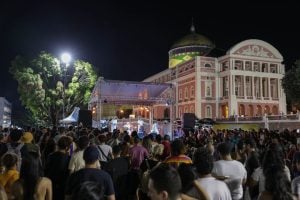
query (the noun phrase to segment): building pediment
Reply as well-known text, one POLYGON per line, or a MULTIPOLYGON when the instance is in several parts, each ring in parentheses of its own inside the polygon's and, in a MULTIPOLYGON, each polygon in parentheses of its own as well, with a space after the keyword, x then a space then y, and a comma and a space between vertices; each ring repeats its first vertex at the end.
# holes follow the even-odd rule
POLYGON ((240 55, 247 56, 258 57, 274 59, 278 59, 283 60, 283 58, 282 56, 277 49, 270 44, 264 41, 255 39, 249 39, 251 40, 246 40, 239 43, 235 45, 227 51, 227 55, 240 55))
POLYGON ((233 54, 249 56, 261 57, 268 58, 277 58, 272 52, 265 48, 261 46, 257 45, 248 45, 244 46, 235 51, 233 54))

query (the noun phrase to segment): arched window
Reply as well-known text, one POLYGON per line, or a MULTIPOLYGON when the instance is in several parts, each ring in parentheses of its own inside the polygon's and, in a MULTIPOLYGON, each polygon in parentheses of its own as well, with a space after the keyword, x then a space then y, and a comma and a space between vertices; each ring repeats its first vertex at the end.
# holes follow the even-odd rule
POLYGON ((212 109, 210 105, 207 105, 205 111, 206 113, 205 114, 206 118, 211 118, 212 114, 212 109))
POLYGON ((182 89, 179 89, 179 100, 182 100, 182 89))
POLYGON ((207 97, 211 97, 212 95, 212 83, 209 81, 208 81, 204 84, 206 85, 205 90, 206 90, 205 93, 206 98, 207 97))
POLYGON ((211 65, 208 63, 206 63, 205 66, 207 68, 211 68, 211 65))
POLYGON ((188 113, 188 106, 185 106, 184 111, 184 113, 188 113))
POLYGON ((190 91, 191 98, 194 98, 195 93, 194 95, 195 90, 194 92, 194 86, 191 86, 190 91))
POLYGON ((179 107, 178 110, 178 117, 181 118, 182 114, 182 107, 179 107))
POLYGON ((185 99, 188 99, 188 87, 185 87, 185 99))
POLYGON ((190 106, 190 113, 194 113, 195 112, 194 107, 195 106, 190 106))

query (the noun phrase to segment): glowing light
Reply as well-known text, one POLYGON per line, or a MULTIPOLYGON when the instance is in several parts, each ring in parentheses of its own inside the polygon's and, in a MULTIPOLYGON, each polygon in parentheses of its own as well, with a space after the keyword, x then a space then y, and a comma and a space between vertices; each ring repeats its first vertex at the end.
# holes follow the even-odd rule
POLYGON ((61 56, 61 58, 62 62, 68 65, 71 60, 71 55, 68 53, 63 53, 61 56))

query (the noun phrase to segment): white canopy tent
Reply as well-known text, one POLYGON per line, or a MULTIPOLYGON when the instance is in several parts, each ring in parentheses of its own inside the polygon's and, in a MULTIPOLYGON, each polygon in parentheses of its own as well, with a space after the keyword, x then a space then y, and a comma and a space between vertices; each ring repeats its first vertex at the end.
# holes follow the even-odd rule
POLYGON ((59 121, 60 123, 65 124, 69 124, 78 122, 78 117, 80 108, 79 107, 75 107, 72 113, 67 117, 59 121))
MULTIPOLYGON (((102 106, 105 102, 106 104, 121 105, 141 105, 150 107, 150 116, 149 123, 151 128, 153 121, 153 105, 162 104, 170 106, 170 122, 174 121, 173 110, 174 94, 174 89, 173 84, 169 83, 163 83, 141 82, 126 81, 110 80, 106 80, 100 77, 97 82, 93 90, 91 98, 89 104, 89 110, 94 106, 100 109, 96 109, 100 111, 97 114, 97 119, 99 122, 102 118, 102 106)), ((171 134, 172 132, 172 125, 171 128, 171 134)))

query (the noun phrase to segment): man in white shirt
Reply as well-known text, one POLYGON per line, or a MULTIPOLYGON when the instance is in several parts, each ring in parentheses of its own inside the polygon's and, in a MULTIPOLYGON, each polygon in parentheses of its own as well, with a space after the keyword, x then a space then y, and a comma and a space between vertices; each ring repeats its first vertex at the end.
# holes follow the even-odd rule
POLYGON ((231 156, 231 152, 233 145, 230 143, 223 143, 219 144, 217 149, 220 154, 221 158, 221 160, 215 162, 213 167, 212 174, 216 176, 217 177, 223 177, 227 180, 224 180, 228 187, 231 193, 232 199, 234 200, 238 200, 242 199, 243 195, 243 184, 245 184, 247 177, 247 172, 243 164, 235 160, 232 160, 231 156))
MULTIPOLYGON (((213 168, 213 157, 210 152, 207 148, 198 148, 194 154, 194 158, 193 162, 199 177, 197 180, 200 185, 207 193, 210 199, 215 200, 213 199, 222 200, 230 200, 232 199, 231 194, 226 184, 222 181, 218 180, 211 175, 211 172, 213 168)), ((196 189, 194 187, 192 190, 188 191, 188 195, 196 198, 199 199, 200 197, 196 189)))
MULTIPOLYGON (((89 139, 88 136, 84 136, 86 135, 82 136, 81 136, 78 141, 78 147, 76 151, 72 156, 70 160, 68 168, 70 173, 70 174, 79 170, 85 167, 85 162, 83 158, 83 154, 84 150, 88 147, 89 143, 89 139)), ((98 169, 99 167, 100 169, 100 165, 99 161, 96 164, 98 169)))

